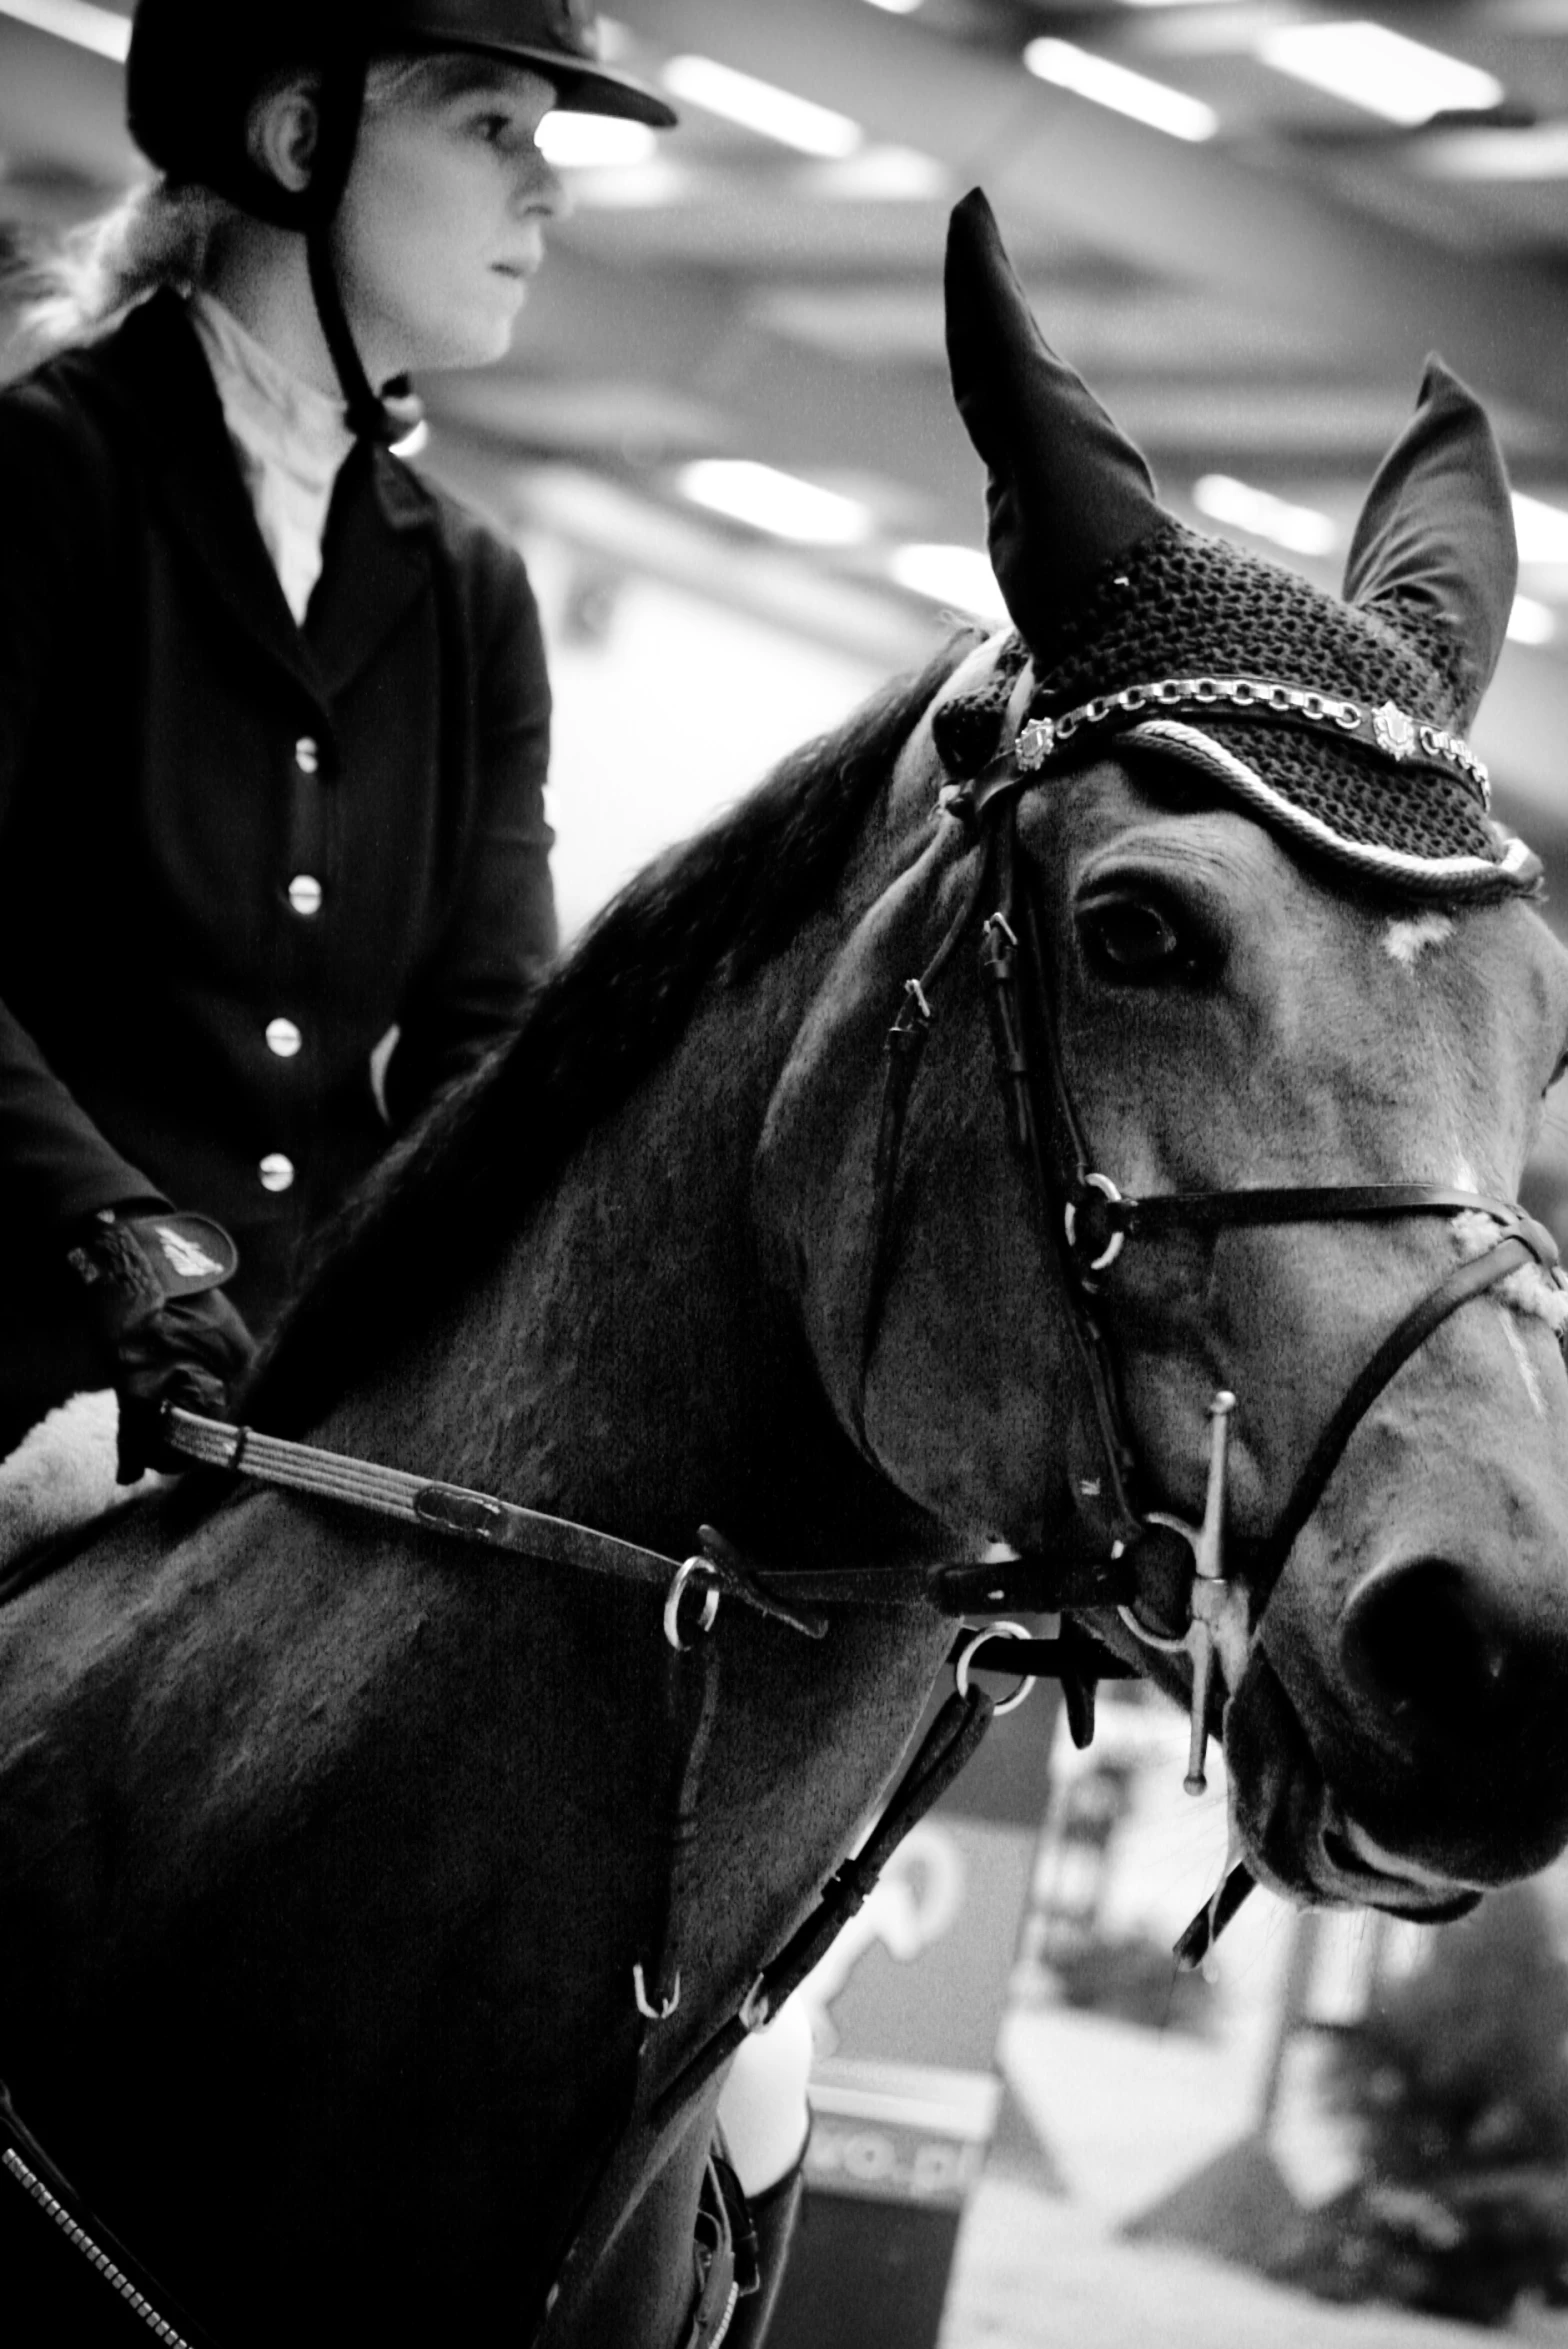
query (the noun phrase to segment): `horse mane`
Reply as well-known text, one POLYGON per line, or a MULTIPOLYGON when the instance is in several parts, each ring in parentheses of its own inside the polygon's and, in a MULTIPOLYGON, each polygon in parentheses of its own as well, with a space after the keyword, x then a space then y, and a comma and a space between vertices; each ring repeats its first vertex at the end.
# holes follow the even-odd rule
POLYGON ((971 629, 954 634, 918 674, 891 680, 839 727, 790 752, 755 790, 638 873, 594 919, 534 996, 521 1028, 479 1070, 450 1089, 393 1147, 323 1232, 304 1278, 242 1399, 246 1417, 278 1433, 300 1433, 491 1258, 527 1207, 554 1183, 577 1146, 665 1056, 688 1024, 705 984, 738 982, 779 951, 830 890, 913 725, 978 637, 971 629))

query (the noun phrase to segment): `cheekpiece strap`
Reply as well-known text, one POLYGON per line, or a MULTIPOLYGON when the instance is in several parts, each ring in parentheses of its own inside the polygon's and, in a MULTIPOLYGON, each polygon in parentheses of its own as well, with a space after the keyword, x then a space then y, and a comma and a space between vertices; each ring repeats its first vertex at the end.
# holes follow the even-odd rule
MULTIPOLYGON (((1483 812, 1491 807, 1488 769, 1459 737, 1415 717, 1390 699, 1376 707, 1295 684, 1258 678, 1204 676, 1147 681, 1094 698, 1058 716, 1030 718, 1018 729, 1012 755, 1018 774, 1026 779, 1081 753, 1084 735, 1121 733, 1152 718, 1239 717, 1250 723, 1281 723, 1326 733, 1341 742, 1353 741, 1399 769, 1437 772, 1463 782, 1483 812)), ((1004 772, 1006 760, 998 761, 974 788, 975 811, 1016 779, 1004 772)))

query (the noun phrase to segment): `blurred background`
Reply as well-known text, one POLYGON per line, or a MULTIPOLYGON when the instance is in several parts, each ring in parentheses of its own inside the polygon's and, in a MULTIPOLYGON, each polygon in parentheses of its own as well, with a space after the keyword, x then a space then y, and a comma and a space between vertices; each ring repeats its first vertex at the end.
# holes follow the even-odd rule
MULTIPOLYGON (((545 126, 573 198, 505 366, 431 381, 417 461, 486 511, 522 545, 542 604, 559 711, 551 793, 562 915, 570 932, 639 864, 939 640, 953 617, 1001 614, 982 550, 982 483, 945 384, 939 273, 948 205, 974 182, 986 186, 1044 329, 1144 448, 1175 511, 1336 586, 1360 496, 1436 348, 1489 403, 1511 464, 1523 571, 1507 651, 1476 735, 1503 813, 1547 861, 1550 919, 1568 936, 1568 0, 1420 0, 615 0, 606 46, 681 107, 673 135, 571 116, 545 126)), ((780 2346, 1046 2344, 1439 2344, 1491 2323, 1559 2342, 1568 2242, 1565 1885, 1553 1877, 1445 1932, 1304 1926, 1258 1894, 1222 1944, 1212 1980, 1172 1975, 1170 1940, 1214 1888, 1225 1856, 1223 1792, 1183 1804, 1180 1724, 1123 1692, 1087 1758, 1061 1743, 1047 1697, 1002 1726, 1000 1775, 959 1794, 904 1863, 883 1918, 817 1987, 818 2111, 810 2224, 780 2346)), ((138 170, 120 118, 129 0, 0 0, 0 260, 106 204, 138 170)), ((1533 1203, 1563 1226, 1568 1154, 1556 1117, 1532 1177, 1533 1203)), ((0 278, 0 377, 27 364, 0 278)))
MULTIPOLYGON (((518 534, 544 603, 561 711, 554 794, 563 907, 574 924, 634 864, 935 641, 947 610, 999 612, 981 548, 981 477, 948 397, 941 339, 940 258, 949 203, 976 181, 987 188, 1045 329, 1144 448, 1174 509, 1335 584, 1362 489, 1413 402, 1426 352, 1435 347, 1490 403, 1514 472, 1524 569, 1512 640, 1477 737, 1507 815, 1568 876, 1568 336, 1568 5, 1552 0, 1339 8, 1292 0, 616 0, 605 43, 628 67, 667 87, 683 117, 674 134, 574 116, 546 128, 574 195, 506 366, 430 383, 426 463, 518 534)), ((0 236, 8 245, 97 209, 137 172, 120 114, 128 0, 0 0, 0 236)))

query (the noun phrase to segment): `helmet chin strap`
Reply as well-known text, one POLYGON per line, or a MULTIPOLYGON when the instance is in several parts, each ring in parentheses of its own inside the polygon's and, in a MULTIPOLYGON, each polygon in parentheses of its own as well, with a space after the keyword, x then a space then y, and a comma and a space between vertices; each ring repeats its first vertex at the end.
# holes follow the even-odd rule
MULTIPOLYGON (((346 422, 357 440, 384 445, 400 437, 407 425, 393 420, 383 396, 371 385, 347 318, 330 244, 335 214, 313 223, 307 233, 307 257, 312 293, 329 352, 346 404, 346 422)), ((406 378, 397 378, 387 389, 406 392, 406 378)))
MULTIPOLYGON (((364 111, 368 59, 361 54, 334 59, 324 71, 318 103, 318 141, 309 184, 301 199, 310 283, 315 306, 346 406, 346 422, 357 440, 384 445, 400 437, 406 426, 390 417, 384 396, 371 385, 348 320, 332 246, 332 236, 352 169, 364 111)), ((389 389, 407 390, 401 377, 389 389)))

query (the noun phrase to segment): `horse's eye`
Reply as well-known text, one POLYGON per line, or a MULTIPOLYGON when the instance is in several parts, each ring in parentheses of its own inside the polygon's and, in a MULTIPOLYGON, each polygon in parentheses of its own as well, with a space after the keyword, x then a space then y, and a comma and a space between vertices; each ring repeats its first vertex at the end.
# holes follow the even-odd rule
POLYGON ((1139 898, 1116 896, 1089 903, 1080 912, 1080 930, 1087 954, 1101 974, 1125 984, 1177 976, 1190 966, 1191 957, 1170 918, 1156 905, 1139 898))

